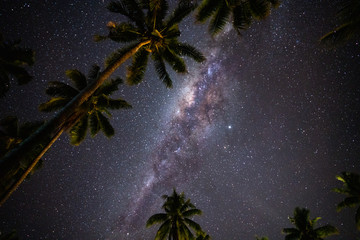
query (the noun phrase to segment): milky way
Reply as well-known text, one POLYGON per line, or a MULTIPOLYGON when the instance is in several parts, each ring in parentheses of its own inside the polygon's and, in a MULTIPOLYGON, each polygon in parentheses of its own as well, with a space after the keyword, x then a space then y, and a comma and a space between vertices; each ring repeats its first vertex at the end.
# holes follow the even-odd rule
POLYGON ((174 105, 169 111, 170 119, 163 127, 161 136, 153 148, 147 160, 148 163, 144 175, 143 185, 133 199, 128 209, 127 214, 120 217, 111 233, 111 238, 134 237, 137 231, 143 227, 144 223, 143 216, 150 216, 152 211, 160 211, 159 206, 161 206, 159 200, 162 193, 166 192, 170 189, 182 186, 193 180, 199 172, 205 160, 202 153, 203 149, 209 146, 208 142, 217 123, 222 121, 221 114, 230 100, 226 93, 229 83, 225 74, 221 69, 221 61, 218 53, 219 49, 213 48, 208 54, 206 63, 189 76, 185 76, 184 85, 181 90, 181 94, 174 105))

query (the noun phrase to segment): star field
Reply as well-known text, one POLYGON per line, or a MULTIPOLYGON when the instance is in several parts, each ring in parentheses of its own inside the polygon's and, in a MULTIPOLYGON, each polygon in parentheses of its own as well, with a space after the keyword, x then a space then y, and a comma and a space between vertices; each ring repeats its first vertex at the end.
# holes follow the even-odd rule
MULTIPOLYGON (((321 215, 320 225, 331 224, 339 228, 341 235, 329 239, 355 239, 359 234, 355 228, 353 210, 346 209, 337 214, 334 207, 343 197, 330 190, 340 185, 334 176, 343 171, 360 172, 358 161, 360 153, 360 125, 358 118, 360 107, 360 89, 358 85, 360 56, 359 41, 352 41, 336 49, 328 49, 320 45, 317 39, 335 27, 335 15, 341 1, 319 0, 304 4, 299 1, 284 1, 279 9, 274 10, 267 20, 255 23, 240 37, 228 26, 219 37, 211 38, 207 32, 207 26, 195 24, 193 16, 188 17, 180 27, 182 33, 181 40, 193 45, 202 51, 208 60, 200 65, 186 58, 189 74, 177 75, 168 68, 174 83, 173 89, 167 89, 157 78, 151 62, 143 83, 136 87, 122 86, 116 95, 124 98, 133 105, 133 109, 113 112, 112 122, 117 134, 110 140, 100 134, 93 139, 88 138, 78 147, 70 146, 67 135, 63 135, 44 157, 44 167, 23 184, 0 210, 1 233, 16 229, 23 239, 154 239, 156 228, 145 229, 145 222, 153 214, 161 211, 162 195, 171 193, 173 187, 185 193, 204 214, 194 219, 215 240, 255 239, 255 235, 278 239, 284 238, 280 229, 291 226, 287 217, 292 215, 296 206, 310 208, 311 219, 321 215)), ((49 81, 66 81, 65 70, 75 68, 87 73, 93 63, 103 66, 104 58, 120 46, 110 42, 95 43, 91 37, 95 34, 105 34, 107 22, 125 20, 105 9, 107 1, 23 1, 4 0, 0 4, 0 30, 7 39, 22 38, 22 44, 36 50, 36 65, 29 70, 35 79, 25 86, 20 87, 13 83, 6 97, 0 100, 0 115, 16 115, 23 121, 51 118, 51 114, 38 113, 37 106, 46 101, 45 88, 49 81)), ((125 77, 125 66, 115 75, 125 77)))

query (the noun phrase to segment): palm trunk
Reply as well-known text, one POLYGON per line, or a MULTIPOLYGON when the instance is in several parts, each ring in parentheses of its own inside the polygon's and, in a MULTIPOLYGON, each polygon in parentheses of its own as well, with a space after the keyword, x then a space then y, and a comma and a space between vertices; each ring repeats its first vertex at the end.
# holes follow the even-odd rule
POLYGON ((35 166, 34 161, 41 158, 37 157, 41 154, 43 155, 60 136, 63 131, 65 130, 67 121, 88 98, 92 96, 97 89, 103 84, 105 80, 109 78, 112 73, 129 58, 137 52, 142 47, 151 42, 148 40, 140 43, 123 55, 121 59, 110 65, 104 70, 96 80, 91 83, 84 89, 73 99, 53 118, 42 126, 34 133, 26 139, 14 149, 5 155, 0 161, 0 176, 4 176, 8 171, 12 169, 14 165, 18 164, 26 159, 32 158, 31 162, 31 166, 35 166), (45 143, 47 147, 36 156, 35 158, 30 156, 30 152, 46 142, 46 139, 52 139, 49 146, 45 143))

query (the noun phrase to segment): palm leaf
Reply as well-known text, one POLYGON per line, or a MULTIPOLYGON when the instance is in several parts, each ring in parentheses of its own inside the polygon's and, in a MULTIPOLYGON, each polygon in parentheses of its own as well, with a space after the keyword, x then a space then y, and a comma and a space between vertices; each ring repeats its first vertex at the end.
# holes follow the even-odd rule
POLYGON ((33 77, 27 72, 25 68, 22 67, 15 63, 11 63, 3 62, 1 67, 5 70, 6 75, 11 74, 9 75, 13 75, 16 79, 19 85, 22 85, 27 83, 33 79, 33 77))
POLYGON ((173 51, 175 52, 181 56, 188 56, 195 60, 197 62, 202 62, 206 60, 206 59, 203 54, 194 47, 188 44, 184 43, 180 43, 176 42, 175 44, 170 44, 171 49, 175 50, 173 51))
POLYGON ((118 90, 118 85, 123 83, 123 80, 121 78, 117 78, 109 81, 107 81, 99 88, 98 89, 95 93, 95 95, 103 95, 108 96, 112 94, 113 93, 118 90))
POLYGON ((294 234, 290 234, 285 236, 285 240, 299 240, 300 239, 300 235, 294 234))
POLYGON ((108 137, 108 138, 114 135, 115 132, 113 127, 112 126, 109 121, 102 113, 98 112, 97 115, 100 125, 101 129, 106 137, 108 137))
POLYGON ((329 236, 334 235, 339 233, 338 229, 330 225, 326 225, 321 227, 320 227, 315 230, 315 231, 317 235, 317 237, 322 238, 328 237, 329 236))
POLYGON ((88 79, 91 81, 89 82, 96 80, 98 77, 100 73, 100 67, 97 65, 93 65, 90 70, 88 74, 88 79))
POLYGON ((247 29, 251 23, 251 21, 252 19, 248 0, 247 2, 242 2, 233 8, 233 25, 236 31, 237 29, 238 33, 240 30, 247 29))
POLYGON ((166 86, 166 87, 171 88, 172 86, 172 81, 169 75, 166 70, 165 64, 161 56, 160 55, 155 53, 155 54, 152 55, 153 59, 155 63, 155 69, 157 73, 158 74, 160 79, 166 86))
POLYGON ((97 114, 97 112, 94 112, 89 115, 90 131, 92 137, 96 136, 97 134, 100 130, 101 129, 97 114))
POLYGON ((187 224, 193 229, 194 229, 196 233, 201 233, 202 231, 202 230, 199 224, 195 222, 190 219, 186 218, 184 218, 184 220, 186 223, 187 224))
POLYGON ((190 4, 190 3, 188 4, 179 4, 167 21, 166 20, 165 27, 166 25, 165 29, 169 29, 175 25, 179 24, 180 22, 194 10, 196 6, 195 4, 190 4))
POLYGON ((86 113, 70 130, 69 135, 70 133, 70 143, 77 146, 78 145, 85 139, 87 130, 88 128, 88 116, 86 113))
POLYGON ((69 101, 69 99, 61 97, 57 97, 50 99, 48 102, 40 104, 39 109, 40 111, 45 112, 50 112, 58 110, 64 107, 69 101))
POLYGON ((164 240, 167 235, 169 234, 171 227, 171 222, 170 220, 166 220, 160 227, 156 234, 155 239, 156 240, 164 240))
POLYGON ((211 20, 209 26, 209 30, 212 35, 216 35, 218 33, 223 29, 227 22, 229 18, 230 12, 231 12, 229 7, 225 4, 221 4, 223 5, 219 8, 217 10, 215 14, 211 20))
POLYGON ((19 127, 18 134, 18 136, 22 139, 24 139, 31 135, 34 132, 41 126, 43 125, 44 121, 34 121, 32 122, 27 122, 23 124, 19 127))
POLYGON ((149 52, 144 48, 140 50, 134 55, 132 65, 128 67, 127 72, 127 83, 130 85, 134 85, 138 84, 143 80, 148 60, 149 52))
POLYGON ((109 28, 109 33, 107 37, 112 40, 118 42, 130 42, 138 40, 141 35, 138 28, 137 28, 133 25, 129 23, 122 23, 118 24, 108 24, 109 28))
POLYGON ((155 224, 162 223, 160 222, 164 222, 168 219, 168 215, 164 213, 160 213, 158 214, 153 215, 147 220, 146 224, 146 227, 149 227, 155 224))
POLYGON ((133 107, 129 104, 129 103, 122 99, 108 99, 108 103, 107 108, 110 109, 129 109, 133 107))
POLYGON ((80 72, 80 71, 76 69, 71 69, 73 70, 67 70, 66 73, 67 77, 69 77, 73 82, 77 90, 81 91, 83 89, 87 86, 87 81, 85 75, 80 72))
POLYGON ((203 0, 201 4, 198 8, 198 11, 196 15, 196 20, 200 22, 204 22, 215 13, 218 8, 223 1, 217 0, 203 0))
POLYGON ((360 203, 360 198, 358 197, 348 197, 346 198, 341 202, 337 205, 337 211, 339 211, 346 207, 350 207, 348 208, 354 207, 358 204, 360 203))
POLYGON ((79 92, 79 91, 72 87, 64 83, 56 81, 51 81, 53 82, 49 82, 49 85, 46 90, 46 94, 47 94, 53 97, 61 97, 69 99, 71 99, 76 96, 79 92))
POLYGON ((282 233, 289 234, 300 234, 298 229, 292 228, 284 228, 283 230, 282 228, 282 233))
POLYGON ((167 48, 163 53, 163 55, 164 59, 168 62, 173 69, 175 71, 178 73, 186 73, 187 71, 186 66, 184 60, 177 56, 171 49, 167 48))
POLYGON ((356 212, 355 219, 357 229, 360 230, 360 207, 359 207, 356 212))
POLYGON ((118 13, 125 16, 130 20, 136 23, 136 24, 139 28, 144 29, 144 24, 145 20, 144 16, 143 11, 142 12, 139 5, 138 5, 137 1, 133 0, 124 0, 120 1, 111 1, 108 5, 107 7, 109 11, 116 13, 118 13))
POLYGON ((252 14, 253 17, 260 20, 266 18, 270 13, 270 5, 268 1, 269 0, 249 0, 250 7, 252 14))
POLYGON ((202 211, 198 209, 192 209, 188 210, 182 213, 183 217, 191 217, 195 215, 201 215, 202 213, 202 211))

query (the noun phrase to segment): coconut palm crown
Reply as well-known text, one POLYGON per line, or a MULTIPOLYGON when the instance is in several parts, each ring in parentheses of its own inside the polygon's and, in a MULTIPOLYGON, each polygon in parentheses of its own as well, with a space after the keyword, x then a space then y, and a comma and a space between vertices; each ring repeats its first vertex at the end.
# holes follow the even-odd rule
POLYGON ((344 172, 340 175, 336 176, 339 181, 343 182, 343 187, 341 188, 335 188, 334 191, 340 193, 347 195, 347 197, 341 202, 337 205, 337 210, 339 211, 346 207, 357 207, 355 218, 356 225, 358 230, 360 230, 360 175, 355 173, 348 172, 344 172))
MULTIPOLYGON (((85 139, 88 128, 90 129, 91 136, 94 137, 101 129, 108 138, 114 135, 114 129, 111 125, 108 119, 104 114, 111 116, 109 109, 131 108, 131 105, 122 99, 113 99, 108 96, 118 90, 118 86, 123 81, 119 78, 104 83, 101 87, 97 89, 93 96, 87 101, 83 103, 73 118, 70 119, 68 123, 71 144, 78 145, 85 139)), ((99 71, 99 67, 94 65, 88 77, 88 78, 78 70, 70 70, 66 71, 66 75, 73 81, 75 88, 62 82, 54 81, 49 83, 49 87, 46 89, 46 93, 52 97, 48 102, 44 103, 39 106, 40 111, 49 112, 61 109, 92 81, 97 78, 99 71)))
POLYGON ((280 0, 203 0, 198 8, 196 16, 197 21, 202 22, 202 23, 210 19, 209 29, 210 35, 215 35, 222 31, 227 22, 232 22, 233 27, 240 35, 240 31, 248 28, 250 25, 253 19, 258 20, 263 20, 270 14, 272 6, 274 9, 280 5, 280 0))
POLYGON ((311 220, 309 217, 310 213, 308 209, 296 207, 294 211, 294 217, 289 217, 290 222, 295 225, 296 228, 285 228, 281 231, 286 235, 284 240, 321 240, 331 235, 338 234, 338 230, 334 227, 330 225, 326 225, 318 228, 315 228, 317 221, 321 219, 320 217, 315 218, 311 220))
POLYGON ((180 32, 178 24, 188 15, 194 10, 195 6, 191 4, 179 4, 172 14, 166 18, 168 11, 168 6, 167 1, 163 0, 144 0, 140 1, 136 0, 123 0, 119 1, 111 1, 107 8, 112 12, 121 14, 127 18, 129 22, 117 23, 110 21, 107 25, 109 32, 107 36, 96 35, 94 40, 99 41, 109 39, 121 43, 127 43, 128 46, 117 51, 110 55, 106 62, 107 65, 111 64, 121 58, 125 52, 132 48, 140 42, 148 42, 138 50, 132 59, 132 63, 127 69, 127 75, 126 80, 128 84, 133 85, 138 84, 143 80, 149 57, 150 55, 154 63, 155 69, 161 81, 168 87, 172 87, 172 81, 166 69, 165 62, 169 64, 176 73, 186 73, 187 69, 183 57, 186 56, 191 58, 198 62, 202 62, 206 59, 196 48, 186 43, 181 43, 178 39, 180 32))
POLYGON ((210 237, 203 232, 199 224, 198 224, 189 218, 193 216, 202 214, 201 210, 197 209, 190 201, 190 199, 185 199, 184 193, 178 194, 174 188, 172 196, 164 195, 165 202, 162 207, 165 211, 165 213, 159 213, 154 215, 149 218, 146 224, 147 227, 151 227, 155 224, 162 224, 156 233, 155 240, 190 240, 195 239, 193 232, 188 228, 190 227, 200 239, 210 239, 210 237))

